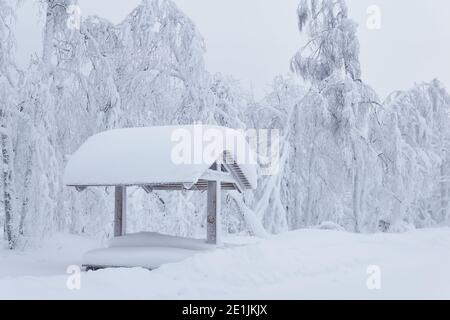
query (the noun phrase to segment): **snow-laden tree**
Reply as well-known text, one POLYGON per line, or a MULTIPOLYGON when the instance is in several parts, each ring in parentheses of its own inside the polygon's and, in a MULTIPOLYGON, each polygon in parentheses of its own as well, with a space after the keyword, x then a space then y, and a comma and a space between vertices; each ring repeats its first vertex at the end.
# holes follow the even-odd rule
POLYGON ((14 9, 9 1, 5 0, 1 0, 0 3, 0 102, 0 130, 1 162, 2 168, 1 173, 2 207, 0 219, 3 220, 4 232, 4 236, 10 249, 14 248, 19 234, 18 195, 16 187, 16 168, 15 163, 16 157, 14 147, 15 138, 17 133, 15 124, 18 117, 17 102, 17 69, 15 66, 12 55, 15 42, 12 30, 14 21, 14 9))
POLYGON ((117 68, 123 48, 121 40, 119 37, 117 27, 113 24, 106 20, 98 17, 87 17, 81 24, 80 34, 83 40, 83 51, 85 67, 88 71, 85 82, 85 90, 88 100, 88 108, 96 117, 96 122, 95 127, 101 130, 112 129, 120 126, 120 115, 122 111, 122 99, 119 92, 119 88, 120 76, 117 72, 117 68))
POLYGON ((17 138, 16 148, 18 181, 21 192, 21 233, 25 236, 40 236, 44 233, 53 230, 57 221, 57 203, 62 200, 60 196, 61 192, 61 186, 59 172, 62 167, 62 162, 58 148, 63 147, 58 142, 58 127, 55 102, 55 97, 53 96, 52 83, 48 76, 47 69, 44 69, 42 64, 38 61, 33 63, 26 74, 19 90, 20 100, 19 100, 22 117, 17 124, 21 133, 17 138))
POLYGON ((68 195, 62 181, 62 171, 65 165, 66 155, 71 153, 81 142, 94 132, 88 101, 88 87, 81 71, 83 59, 81 41, 77 31, 67 27, 68 16, 67 7, 77 1, 55 0, 42 1, 42 7, 45 13, 45 22, 43 32, 43 49, 41 57, 34 58, 25 72, 19 87, 19 104, 21 117, 17 127, 21 134, 17 136, 16 146, 17 180, 21 195, 21 218, 20 229, 23 236, 39 236, 50 231, 64 228, 70 215, 66 210, 68 195))
POLYGON ((348 16, 348 8, 343 0, 303 0, 298 7, 299 30, 305 37, 305 44, 292 60, 292 69, 312 86, 292 112, 294 116, 288 124, 295 140, 299 143, 293 146, 294 150, 292 169, 298 180, 296 189, 303 194, 294 205, 297 217, 293 218, 292 227, 310 226, 328 220, 340 223, 348 229, 359 232, 366 228, 369 197, 376 186, 369 180, 369 175, 377 165, 377 152, 371 144, 370 137, 376 129, 375 112, 378 105, 376 94, 360 80, 359 45, 356 33, 356 25, 348 16))
MULTIPOLYGON (((262 101, 251 105, 247 113, 248 122, 251 127, 257 129, 265 129, 278 130, 281 138, 279 149, 280 151, 280 158, 275 171, 268 176, 260 177, 259 182, 259 188, 255 193, 255 197, 253 205, 255 211, 262 219, 267 230, 274 233, 279 233, 288 230, 292 224, 292 220, 296 219, 295 209, 295 204, 299 202, 298 198, 302 196, 301 192, 294 191, 299 185, 297 177, 291 166, 291 160, 295 151, 291 143, 294 139, 291 134, 292 127, 287 124, 292 123, 293 114, 296 107, 304 94, 303 89, 291 78, 286 78, 279 76, 273 81, 272 90, 262 101)), ((271 150, 272 145, 266 145, 267 149, 271 150)), ((268 156, 268 154, 261 154, 260 156, 268 156)))
POLYGON ((298 24, 300 32, 306 35, 306 43, 302 48, 295 56, 292 61, 292 68, 304 78, 314 83, 319 83, 333 76, 347 76, 354 80, 359 79, 361 74, 359 59, 359 42, 356 35, 357 27, 356 23, 348 17, 348 9, 344 0, 302 0, 297 10, 298 20, 298 24))
POLYGON ((238 81, 230 76, 226 76, 222 74, 213 74, 210 79, 210 87, 212 98, 212 107, 208 112, 207 122, 216 124, 227 127, 238 129, 246 129, 247 125, 245 119, 245 114, 253 100, 250 94, 243 89, 238 81))
POLYGON ((356 26, 348 17, 347 8, 343 0, 303 0, 298 9, 300 31, 307 35, 304 46, 292 60, 292 69, 311 85, 311 89, 301 102, 301 113, 292 126, 302 132, 296 137, 304 151, 303 157, 296 156, 294 161, 298 166, 291 171, 297 173, 304 188, 298 187, 303 197, 296 197, 302 201, 297 219, 291 227, 315 225, 326 220, 337 222, 352 231, 400 231, 410 227, 444 223, 448 218, 447 152, 448 134, 445 124, 448 119, 448 95, 438 82, 419 86, 409 92, 393 94, 384 105, 380 104, 374 91, 360 80, 361 72, 358 58, 359 44, 356 35, 356 26), (313 121, 308 115, 308 105, 323 115, 313 121), (321 132, 323 139, 314 145, 315 132, 321 132), (311 131, 312 124, 317 124, 317 119, 322 119, 317 131, 311 131), (316 168, 310 180, 311 167, 316 168))
POLYGON ((372 210, 379 210, 373 201, 379 191, 381 174, 380 167, 380 150, 388 141, 380 139, 381 127, 382 123, 379 116, 384 107, 380 103, 376 93, 360 79, 361 75, 359 59, 359 43, 356 33, 356 25, 348 16, 348 10, 344 1, 333 1, 329 0, 319 1, 312 0, 302 2, 298 10, 300 30, 306 31, 309 35, 308 42, 292 60, 292 69, 304 79, 310 82, 313 90, 321 95, 327 105, 327 109, 331 116, 331 130, 334 144, 328 144, 328 155, 335 160, 327 165, 330 169, 337 160, 339 165, 336 169, 341 169, 346 174, 338 178, 333 185, 342 184, 339 188, 347 193, 342 197, 345 214, 341 223, 347 228, 358 232, 372 229, 374 224, 372 210))
POLYGON ((394 203, 388 222, 395 228, 401 228, 404 224, 426 227, 442 224, 448 222, 448 152, 450 132, 448 125, 450 106, 450 97, 438 80, 434 80, 430 83, 421 84, 406 92, 395 92, 388 97, 386 104, 391 112, 390 116, 393 122, 391 132, 387 131, 386 135, 392 133, 390 151, 386 155, 386 160, 390 166, 391 171, 388 177, 392 180, 387 187, 392 196, 394 203))
POLYGON ((140 125, 190 123, 205 120, 208 105, 205 101, 208 97, 207 73, 204 66, 203 56, 204 52, 204 43, 193 22, 171 1, 144 0, 118 27, 118 34, 121 41, 122 50, 115 50, 116 60, 116 71, 120 79, 119 90, 127 119, 121 124, 126 125, 140 125))

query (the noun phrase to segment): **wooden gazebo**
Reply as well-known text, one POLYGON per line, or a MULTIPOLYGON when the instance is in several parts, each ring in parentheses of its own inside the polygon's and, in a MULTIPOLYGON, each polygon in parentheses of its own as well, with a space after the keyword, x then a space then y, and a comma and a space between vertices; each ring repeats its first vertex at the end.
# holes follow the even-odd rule
POLYGON ((104 132, 90 138, 70 157, 65 174, 65 184, 81 192, 89 187, 115 187, 114 236, 118 237, 126 235, 126 204, 128 187, 141 187, 148 193, 155 191, 207 191, 207 244, 221 244, 220 231, 221 191, 232 190, 243 191, 257 188, 256 165, 245 137, 241 132, 224 127, 193 125, 121 129, 104 132), (182 148, 183 144, 192 146, 192 149, 182 148))

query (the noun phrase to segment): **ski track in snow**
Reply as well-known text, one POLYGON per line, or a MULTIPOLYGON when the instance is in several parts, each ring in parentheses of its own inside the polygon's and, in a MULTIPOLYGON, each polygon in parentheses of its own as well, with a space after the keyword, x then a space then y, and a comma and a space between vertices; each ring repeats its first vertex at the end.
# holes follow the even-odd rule
POLYGON ((95 241, 75 236, 59 235, 50 241, 46 241, 42 248, 23 252, 0 251, 0 298, 45 299, 314 299, 450 299, 450 228, 439 229, 419 230, 401 234, 360 235, 334 231, 310 230, 295 231, 243 246, 218 250, 211 253, 200 253, 182 262, 165 265, 153 271, 138 268, 130 269, 111 269, 82 273, 80 290, 68 290, 66 284, 68 277, 65 273, 67 266, 79 264, 83 253, 100 245, 95 241), (373 264, 381 268, 381 290, 368 290, 366 283, 368 277, 367 268, 373 264))

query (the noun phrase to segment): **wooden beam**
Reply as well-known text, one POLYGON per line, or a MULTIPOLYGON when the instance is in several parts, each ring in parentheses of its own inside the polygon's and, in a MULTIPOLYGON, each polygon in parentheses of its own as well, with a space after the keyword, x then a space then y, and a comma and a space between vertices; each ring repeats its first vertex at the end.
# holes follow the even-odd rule
POLYGON ((152 193, 153 192, 153 188, 152 187, 148 185, 144 185, 143 187, 142 185, 143 190, 148 194, 152 193))
POLYGON ((211 244, 220 245, 221 243, 221 237, 220 233, 221 229, 221 196, 222 186, 221 181, 208 181, 207 202, 207 243, 211 244))
MULTIPOLYGON (((177 183, 163 184, 141 185, 139 186, 150 191, 208 191, 208 180, 201 179, 197 183, 193 184, 177 183)), ((236 181, 228 182, 221 180, 222 191, 226 191, 239 190, 236 181)), ((215 177, 219 179, 221 177, 215 177)), ((216 179, 211 179, 214 181, 216 179)))
POLYGON ((126 234, 126 186, 115 186, 115 207, 114 230, 114 236, 117 237, 122 236, 126 234))

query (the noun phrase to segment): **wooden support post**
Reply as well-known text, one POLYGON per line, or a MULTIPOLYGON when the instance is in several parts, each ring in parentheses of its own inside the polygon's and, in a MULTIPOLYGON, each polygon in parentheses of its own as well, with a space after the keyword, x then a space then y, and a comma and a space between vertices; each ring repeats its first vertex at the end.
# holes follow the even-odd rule
POLYGON ((221 244, 220 231, 221 226, 220 222, 221 206, 221 181, 208 181, 207 204, 207 243, 212 244, 219 245, 221 244))
POLYGON ((126 234, 126 186, 115 186, 115 207, 114 230, 114 236, 117 237, 122 236, 126 234))

